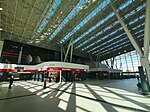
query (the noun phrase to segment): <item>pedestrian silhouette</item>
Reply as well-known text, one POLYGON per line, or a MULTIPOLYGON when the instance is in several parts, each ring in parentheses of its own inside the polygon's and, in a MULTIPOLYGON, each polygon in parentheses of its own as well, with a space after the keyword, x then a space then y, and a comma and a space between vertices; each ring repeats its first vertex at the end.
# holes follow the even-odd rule
POLYGON ((9 83, 9 89, 13 88, 11 87, 13 83, 14 77, 13 79, 13 75, 11 75, 9 83))

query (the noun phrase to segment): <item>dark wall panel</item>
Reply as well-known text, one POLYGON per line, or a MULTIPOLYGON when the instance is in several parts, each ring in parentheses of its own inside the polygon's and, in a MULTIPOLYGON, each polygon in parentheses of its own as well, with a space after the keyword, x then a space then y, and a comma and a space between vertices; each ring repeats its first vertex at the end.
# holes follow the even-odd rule
MULTIPOLYGON (((60 61, 61 59, 61 53, 53 50, 47 49, 42 48, 26 44, 21 43, 8 40, 4 40, 3 49, 2 48, 1 58, 2 62, 7 63, 17 63, 19 54, 21 47, 23 47, 22 51, 21 64, 37 64, 37 60, 39 60, 39 57, 42 62, 49 61, 60 61), (28 58, 30 54, 32 58, 32 62, 28 63, 27 60, 27 56, 28 58)), ((83 58, 78 56, 74 56, 73 54, 72 60, 73 58, 72 62, 75 63, 81 63, 83 64, 90 61, 89 60, 88 58, 83 58)), ((68 60, 70 60, 70 56, 68 56, 68 60)))

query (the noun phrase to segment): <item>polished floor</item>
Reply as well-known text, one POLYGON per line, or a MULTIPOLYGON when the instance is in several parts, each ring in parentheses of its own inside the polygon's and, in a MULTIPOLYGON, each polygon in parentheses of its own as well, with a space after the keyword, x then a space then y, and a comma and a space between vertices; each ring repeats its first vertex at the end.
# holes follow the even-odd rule
POLYGON ((77 82, 70 83, 72 82, 64 83, 47 83, 47 88, 43 90, 43 82, 31 81, 20 81, 14 82, 12 89, 8 89, 8 84, 6 83, 1 83, 2 87, 1 89, 0 87, 0 112, 150 112, 150 95, 141 95, 137 87, 136 88, 137 80, 135 79, 126 79, 122 80, 88 80, 80 82, 81 81, 77 82))

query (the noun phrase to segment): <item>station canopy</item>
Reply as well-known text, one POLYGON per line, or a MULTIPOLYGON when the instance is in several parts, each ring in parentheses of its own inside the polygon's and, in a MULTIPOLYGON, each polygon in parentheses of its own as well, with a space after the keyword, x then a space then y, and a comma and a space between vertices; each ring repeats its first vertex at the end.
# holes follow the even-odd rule
POLYGON ((99 56, 100 60, 104 60, 117 55, 134 50, 134 49, 126 34, 116 16, 111 7, 110 3, 112 3, 133 36, 139 45, 143 47, 144 32, 145 14, 146 0, 0 0, 0 8, 1 25, 0 23, 1 31, 1 40, 7 39, 44 48, 60 51, 62 45, 66 51, 69 45, 73 45, 73 54, 84 57, 89 57, 89 55, 95 57, 99 56))

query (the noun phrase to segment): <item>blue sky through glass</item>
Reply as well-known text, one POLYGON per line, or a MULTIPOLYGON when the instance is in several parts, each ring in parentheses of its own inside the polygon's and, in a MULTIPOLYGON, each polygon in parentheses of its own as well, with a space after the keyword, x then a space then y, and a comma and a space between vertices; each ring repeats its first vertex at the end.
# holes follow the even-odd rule
MULTIPOLYGON (((104 22, 110 18, 115 14, 113 13, 109 15, 103 20, 99 21, 96 25, 91 28, 86 32, 84 33, 73 42, 75 43, 88 34, 94 30, 99 26, 104 23, 104 22)), ((129 1, 120 7, 119 10, 121 10, 125 8, 135 0, 129 0, 129 1)), ((78 48, 90 41, 91 40, 93 39, 91 38, 98 37, 96 35, 93 37, 93 36, 85 42, 81 43, 78 47, 75 48, 78 48), (88 40, 89 40, 89 41, 88 41, 88 40)))
MULTIPOLYGON (((76 50, 78 48, 89 42, 91 40, 97 37, 98 36, 103 33, 104 31, 100 31, 100 32, 98 32, 97 34, 94 35, 84 42, 78 45, 76 48, 76 50)), ((130 0, 128 1, 119 8, 119 10, 122 10, 127 7, 128 5, 130 5, 133 1, 135 1, 135 0, 130 0)), ((94 45, 98 42, 95 42, 82 49, 82 50, 86 50, 88 48, 94 45)), ((114 15, 114 13, 112 13, 112 16, 108 15, 108 19, 114 15), (110 16, 110 17, 109 16, 110 16)), ((136 19, 135 21, 131 22, 130 24, 132 24, 135 23, 137 21, 136 19)), ((109 34, 108 36, 105 36, 106 39, 107 37, 111 36, 113 33, 109 34)), ((97 26, 100 22, 103 21, 102 19, 99 23, 97 23, 97 26)), ((79 39, 82 38, 82 35, 79 37, 79 39)), ((99 39, 98 41, 104 40, 103 39, 99 39)), ((107 28, 110 29, 111 27, 108 27, 106 28, 107 31, 107 28)), ((141 8, 138 8, 138 12, 141 8)), ((130 14, 127 17, 124 18, 126 18, 129 17, 130 14)), ((89 31, 92 29, 89 29, 89 31)), ((78 41, 78 40, 75 40, 75 41, 78 41)), ((94 50, 94 49, 91 49, 91 50, 94 50)), ((105 19, 107 19, 107 17, 105 19)), ((141 18, 143 18, 142 16, 141 18)), ((132 14, 134 14, 132 13, 132 14)), ((95 49, 97 49, 95 48, 95 49)), ((117 22, 117 21, 116 21, 117 22)), ((93 26, 94 27, 94 26, 93 26)), ((97 27, 96 27, 97 28, 97 27)))
POLYGON ((94 30, 99 26, 101 25, 115 14, 113 13, 112 13, 104 19, 100 21, 94 26, 88 30, 88 31, 84 33, 79 37, 75 40, 74 39, 74 43, 78 42, 78 41, 88 34, 94 30))
MULTIPOLYGON (((139 62, 140 58, 140 57, 137 53, 135 49, 134 51, 129 52, 115 57, 115 59, 114 66, 115 64, 114 68, 117 69, 122 69, 125 73, 128 69, 128 71, 138 71, 138 66, 140 66, 140 60, 139 62), (126 62, 127 60, 127 64, 126 66, 126 62)), ((111 61, 112 60, 108 59, 107 60, 110 66, 111 61)), ((105 64, 106 64, 104 60, 102 63, 105 64)), ((150 56, 149 59, 150 61, 150 56)), ((150 55, 150 52, 149 53, 150 55)))
MULTIPOLYGON (((88 34, 94 30, 99 26, 101 25, 106 21, 111 18, 114 14, 115 13, 112 13, 109 15, 104 19, 99 21, 96 25, 91 28, 86 32, 84 33, 73 42, 75 43, 88 34)), ((101 31, 96 34, 95 34, 87 40, 82 43, 75 48, 78 48, 82 46, 91 40, 98 36, 104 32, 104 30, 102 31, 101 29, 101 31)))
POLYGON ((55 0, 55 1, 52 6, 49 10, 46 16, 41 23, 39 27, 37 32, 39 33, 42 32, 42 31, 48 22, 48 21, 53 14, 55 10, 61 2, 61 0, 55 0))
POLYGON ((85 18, 84 19, 84 20, 79 23, 75 28, 64 37, 62 39, 60 42, 62 43, 70 37, 84 25, 90 20, 99 12, 105 7, 107 6, 107 5, 110 1, 111 0, 106 0, 104 1, 96 8, 85 18))
POLYGON ((76 13, 78 10, 78 8, 82 7, 86 2, 86 0, 80 0, 79 2, 72 10, 64 20, 55 31, 51 34, 49 38, 54 38, 56 35, 66 24, 76 13))
MULTIPOLYGON (((88 52, 94 51, 94 53, 97 53, 99 50, 94 51, 96 49, 100 48, 100 47, 108 44, 108 46, 107 47, 109 47, 111 44, 108 44, 109 42, 113 41, 114 39, 120 38, 121 36, 126 35, 125 33, 123 33, 119 35, 112 39, 110 39, 110 40, 104 43, 100 44, 99 46, 97 46, 92 49, 89 50, 88 52)), ((141 24, 133 28, 135 31, 137 28, 142 27, 144 24, 141 24)), ((140 30, 134 33, 133 35, 143 32, 144 30, 140 30)), ((121 27, 115 31, 115 33, 119 31, 122 30, 122 27, 121 27)), ((83 49, 83 50, 85 50, 91 46, 89 46, 83 49)), ((104 48, 100 49, 103 50, 104 48)), ((93 44, 90 44, 93 45, 93 44)), ((134 21, 134 20, 133 20, 134 21)), ((140 36, 141 37, 141 36, 140 36)), ((121 40, 120 40, 121 41, 121 40)), ((95 43, 94 43, 95 44, 95 43)), ((106 47, 105 47, 106 48, 106 47)))
MULTIPOLYGON (((118 38, 124 35, 126 33, 122 33, 124 34, 121 34, 112 39, 107 42, 105 42, 89 50, 88 52, 94 51, 94 50, 99 48, 100 47, 104 45, 107 45, 108 42, 113 41, 113 40, 118 38)), ((89 48, 89 46, 85 48, 82 50, 87 50, 85 49, 89 48)), ((120 29, 116 31, 119 31, 123 28, 120 29)), ((98 40, 99 43, 101 40, 98 40)), ((103 38, 102 40, 104 40, 103 38)), ((93 45, 92 43, 91 45, 93 45)), ((94 42, 94 44, 95 44, 95 43, 94 42)))
MULTIPOLYGON (((117 45, 114 47, 113 48, 113 49, 117 47, 122 45, 123 43, 124 45, 124 42, 128 43, 129 41, 130 40, 126 41, 125 41, 127 38, 128 37, 121 39, 118 41, 114 43, 110 44, 107 43, 114 40, 112 39, 110 40, 105 43, 101 44, 101 45, 94 48, 89 51, 90 52, 96 49, 97 48, 98 48, 106 44, 106 47, 105 48, 101 48, 101 52, 102 50, 101 54, 103 52, 105 51, 102 51, 104 49, 106 49, 114 44, 115 44, 122 41, 122 43, 117 45)), ((142 32, 144 33, 144 30, 141 30, 136 32, 132 35, 135 35, 136 33, 136 35, 142 32)), ((119 35, 116 37, 118 38, 122 36, 126 36, 126 34, 124 33, 119 35)), ((135 37, 140 38, 144 36, 144 34, 142 34, 140 35, 135 37)), ((92 54, 98 53, 99 51, 100 50, 95 50, 97 51, 92 52, 92 54)))

